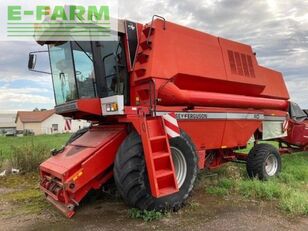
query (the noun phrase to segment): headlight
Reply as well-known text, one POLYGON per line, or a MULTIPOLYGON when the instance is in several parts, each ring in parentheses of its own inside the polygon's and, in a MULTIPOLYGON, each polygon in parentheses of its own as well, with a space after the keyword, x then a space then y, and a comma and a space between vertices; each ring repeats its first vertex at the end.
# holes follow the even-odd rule
POLYGON ((116 103, 109 103, 111 104, 106 104, 106 111, 109 112, 114 112, 118 111, 118 104, 116 103))

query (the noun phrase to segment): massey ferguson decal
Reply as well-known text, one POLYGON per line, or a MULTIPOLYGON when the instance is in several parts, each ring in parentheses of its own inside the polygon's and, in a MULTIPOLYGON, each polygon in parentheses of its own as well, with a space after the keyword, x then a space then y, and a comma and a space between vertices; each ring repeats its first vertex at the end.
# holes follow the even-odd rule
POLYGON ((176 116, 177 120, 198 120, 207 119, 208 117, 207 113, 176 113, 176 116))

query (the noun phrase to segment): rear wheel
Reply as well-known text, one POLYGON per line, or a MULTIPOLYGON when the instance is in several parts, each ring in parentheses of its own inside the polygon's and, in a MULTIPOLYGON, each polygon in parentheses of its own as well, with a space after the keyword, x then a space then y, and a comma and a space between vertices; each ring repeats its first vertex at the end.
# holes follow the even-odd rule
POLYGON ((247 164, 246 163, 247 172, 250 178, 254 178, 256 177, 261 180, 266 180, 279 174, 281 170, 281 158, 279 153, 277 149, 273 146, 269 144, 262 143, 260 144, 256 144, 251 150, 248 155, 247 164))
POLYGON ((198 170, 198 158, 193 144, 185 132, 181 132, 181 136, 169 140, 176 176, 179 188, 179 192, 160 198, 156 198, 152 196, 148 179, 142 145, 140 137, 136 132, 132 132, 123 142, 120 147, 117 154, 114 166, 114 177, 116 185, 122 197, 126 203, 132 207, 138 208, 142 210, 172 210, 176 211, 181 207, 190 194, 195 182, 198 170))

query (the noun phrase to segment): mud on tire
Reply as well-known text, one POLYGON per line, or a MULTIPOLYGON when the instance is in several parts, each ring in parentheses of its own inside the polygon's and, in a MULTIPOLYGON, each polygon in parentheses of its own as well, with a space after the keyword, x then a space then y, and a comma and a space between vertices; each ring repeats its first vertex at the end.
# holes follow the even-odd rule
POLYGON ((180 137, 173 138, 169 140, 170 146, 175 147, 181 151, 186 161, 187 169, 187 173, 184 182, 180 188, 179 192, 160 198, 156 198, 152 196, 146 170, 146 166, 144 158, 143 149, 140 137, 135 131, 132 131, 123 142, 118 150, 114 166, 114 177, 117 188, 125 202, 130 206, 144 210, 158 210, 160 211, 171 210, 175 211, 181 208, 183 204, 190 194, 193 188, 197 176, 198 168, 198 160, 195 148, 192 142, 183 130, 180 137))

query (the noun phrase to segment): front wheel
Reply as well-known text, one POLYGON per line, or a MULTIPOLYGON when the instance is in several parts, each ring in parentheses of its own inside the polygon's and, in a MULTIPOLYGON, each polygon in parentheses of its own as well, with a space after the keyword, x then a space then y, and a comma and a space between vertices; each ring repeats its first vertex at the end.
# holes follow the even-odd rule
POLYGON ((261 180, 267 180, 272 177, 276 176, 280 173, 281 169, 281 158, 279 153, 277 149, 273 146, 269 144, 263 143, 259 144, 256 144, 250 151, 248 155, 247 163, 246 164, 247 172, 250 178, 254 178, 256 177, 261 180))
POLYGON ((179 188, 179 192, 167 196, 156 198, 152 196, 147 174, 143 151, 142 143, 139 135, 135 132, 130 133, 120 146, 116 158, 114 166, 114 177, 117 188, 125 202, 130 206, 144 210, 160 210, 158 211, 171 210, 176 211, 181 207, 192 191, 197 176, 198 168, 198 158, 193 143, 183 130, 180 137, 176 137, 169 140, 170 147, 175 170, 175 173, 179 188))

